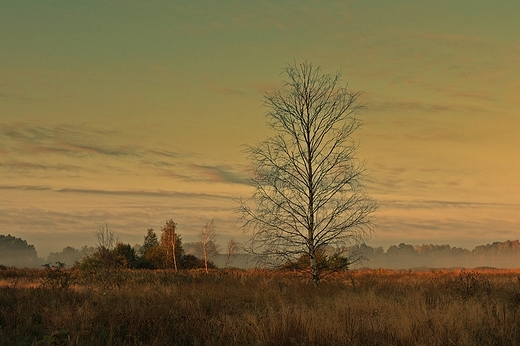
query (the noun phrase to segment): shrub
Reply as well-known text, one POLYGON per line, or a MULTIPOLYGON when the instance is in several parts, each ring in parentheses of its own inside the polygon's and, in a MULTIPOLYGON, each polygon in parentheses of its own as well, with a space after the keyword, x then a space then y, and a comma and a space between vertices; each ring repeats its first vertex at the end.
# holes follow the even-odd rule
POLYGON ((69 289, 72 284, 74 284, 75 280, 74 276, 72 271, 64 269, 66 264, 58 261, 54 265, 48 264, 44 264, 45 271, 41 280, 41 287, 55 290, 58 289, 69 289))

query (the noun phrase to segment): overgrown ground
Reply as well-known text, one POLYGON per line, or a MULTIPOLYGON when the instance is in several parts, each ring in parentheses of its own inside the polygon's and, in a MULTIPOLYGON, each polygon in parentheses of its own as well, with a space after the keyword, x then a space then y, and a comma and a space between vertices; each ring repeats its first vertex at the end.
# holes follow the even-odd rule
POLYGON ((169 271, 119 271, 96 277, 61 269, 30 270, 3 268, 0 272, 0 345, 516 345, 520 344, 520 270, 494 270, 462 271, 458 270, 408 271, 375 270, 353 271, 330 277, 318 289, 296 274, 264 271, 213 271, 208 274, 200 271, 174 273, 169 271))

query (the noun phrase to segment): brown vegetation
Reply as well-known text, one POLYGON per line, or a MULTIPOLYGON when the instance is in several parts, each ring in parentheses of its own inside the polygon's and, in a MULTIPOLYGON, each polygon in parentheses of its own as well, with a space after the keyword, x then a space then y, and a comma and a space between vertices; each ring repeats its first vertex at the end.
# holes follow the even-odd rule
POLYGON ((332 275, 317 288, 295 272, 268 271, 212 270, 207 274, 202 270, 175 272, 171 270, 126 270, 117 272, 117 284, 109 291, 97 290, 93 282, 85 281, 80 272, 56 267, 40 269, 22 269, 4 268, 0 270, 0 345, 507 345, 520 344, 520 270, 464 270, 409 271, 373 270, 353 271, 332 275))

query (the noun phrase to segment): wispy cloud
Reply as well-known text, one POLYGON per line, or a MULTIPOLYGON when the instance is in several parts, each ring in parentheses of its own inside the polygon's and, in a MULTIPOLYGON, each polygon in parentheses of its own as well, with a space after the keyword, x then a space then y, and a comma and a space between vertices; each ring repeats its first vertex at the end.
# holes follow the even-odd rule
POLYGON ((187 198, 185 197, 193 198, 216 199, 225 199, 229 200, 229 197, 216 194, 196 193, 189 193, 170 191, 151 191, 129 190, 111 190, 89 189, 81 189, 65 188, 63 189, 55 190, 56 192, 61 193, 70 193, 85 194, 102 195, 125 196, 137 196, 160 197, 170 197, 187 198))
POLYGON ((255 82, 250 84, 251 88, 255 91, 256 94, 264 95, 267 93, 271 93, 275 91, 280 89, 282 86, 281 82, 277 80, 272 80, 274 81, 266 82, 255 82))
POLYGON ((73 165, 64 164, 40 163, 28 162, 16 160, 9 160, 4 162, 0 162, 0 167, 4 167, 8 170, 13 171, 33 171, 37 170, 48 171, 76 171, 81 169, 81 167, 73 165))
POLYGON ((242 90, 239 90, 231 88, 224 86, 207 84, 205 86, 206 90, 210 90, 218 94, 222 95, 231 96, 244 97, 249 96, 249 93, 242 90))
POLYGON ((374 100, 367 105, 371 111, 383 111, 387 112, 406 111, 418 111, 426 113, 435 113, 440 112, 453 111, 457 110, 457 107, 451 104, 435 104, 418 101, 376 101, 374 100))
POLYGON ((151 197, 183 198, 206 199, 216 199, 233 200, 233 198, 224 195, 216 194, 192 192, 194 193, 185 192, 158 190, 153 191, 149 190, 118 190, 78 188, 63 188, 59 189, 49 186, 27 185, 0 185, 0 190, 34 191, 49 191, 61 194, 87 194, 96 195, 119 196, 151 197))
POLYGON ((472 100, 483 101, 496 101, 496 98, 484 91, 457 91, 452 93, 453 97, 472 100))
POLYGON ((40 191, 51 190, 51 187, 47 186, 39 186, 21 185, 0 185, 0 189, 3 190, 13 190, 32 191, 40 191))
POLYGON ((175 181, 181 181, 193 183, 205 182, 209 183, 244 184, 247 180, 245 174, 231 164, 215 164, 213 159, 197 153, 181 152, 167 146, 157 148, 157 144, 153 143, 136 144, 135 139, 120 131, 105 131, 82 125, 33 126, 24 122, 14 124, 0 124, 0 170, 9 173, 22 173, 27 177, 38 179, 42 178, 42 171, 53 175, 54 181, 59 186, 60 179, 66 177, 61 172, 73 172, 79 176, 87 177, 92 181, 99 179, 104 180, 109 176, 117 176, 135 184, 140 177, 149 181, 149 177, 171 178, 175 181))
POLYGON ((181 157, 181 155, 180 153, 166 150, 150 150, 150 153, 155 155, 162 156, 170 158, 177 158, 181 157))
POLYGON ((247 184, 249 180, 248 176, 243 172, 239 172, 234 170, 230 167, 222 166, 218 166, 202 165, 192 164, 191 166, 193 170, 199 174, 205 180, 213 182, 219 182, 239 184, 247 184))
POLYGON ((434 200, 423 199, 417 199, 413 200, 382 200, 377 203, 382 206, 400 209, 422 209, 443 208, 465 208, 463 209, 472 208, 485 208, 489 207, 506 208, 515 208, 520 207, 520 205, 512 203, 497 203, 485 202, 463 201, 434 200))
POLYGON ((122 156, 137 155, 135 148, 128 146, 119 146, 109 145, 110 135, 91 130, 83 126, 60 125, 53 127, 33 126, 21 123, 7 125, 3 124, 0 125, 0 145, 6 150, 12 151, 16 154, 32 154, 53 153, 76 156, 79 155, 95 155, 122 156))

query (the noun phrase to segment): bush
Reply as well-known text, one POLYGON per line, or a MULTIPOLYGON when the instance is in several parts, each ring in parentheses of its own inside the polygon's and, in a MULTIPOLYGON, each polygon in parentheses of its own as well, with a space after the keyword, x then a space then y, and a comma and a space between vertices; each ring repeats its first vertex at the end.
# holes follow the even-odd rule
POLYGON ((42 265, 45 269, 41 282, 41 287, 50 289, 54 290, 59 289, 69 289, 75 281, 75 279, 72 271, 64 269, 66 264, 58 261, 55 265, 47 264, 42 265))
MULTIPOLYGON (((193 255, 189 254, 187 255, 183 255, 181 258, 181 269, 196 269, 205 268, 205 264, 203 260, 198 258, 193 255)), ((208 268, 213 269, 217 268, 216 267, 214 263, 210 261, 208 261, 208 268)))

